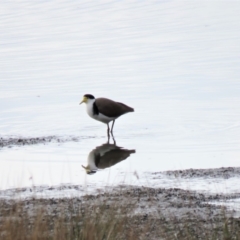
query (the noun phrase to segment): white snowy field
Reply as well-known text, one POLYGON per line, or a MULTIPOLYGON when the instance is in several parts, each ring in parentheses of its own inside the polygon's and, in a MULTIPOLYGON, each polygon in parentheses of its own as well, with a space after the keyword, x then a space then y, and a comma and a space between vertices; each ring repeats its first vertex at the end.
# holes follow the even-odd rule
MULTIPOLYGON (((93 187, 123 183, 163 187, 177 186, 172 180, 152 180, 145 172, 195 168, 240 167, 240 60, 240 1, 160 1, 156 2, 100 1, 63 1, 59 2, 34 1, 0 2, 0 138, 57 136, 67 138, 72 135, 78 138, 78 142, 53 143, 24 146, 5 147, 0 149, 0 189, 39 185, 78 184, 93 187), (114 166, 91 175, 87 175, 81 165, 86 166, 89 152, 106 142, 106 126, 89 118, 85 111, 85 107, 79 104, 84 93, 91 93, 97 97, 104 96, 127 104, 135 108, 135 112, 121 117, 116 121, 114 135, 118 145, 127 149, 135 149, 136 153, 114 166)), ((199 190, 236 192, 239 178, 233 178, 216 183, 208 181, 182 182, 182 187, 199 190)))

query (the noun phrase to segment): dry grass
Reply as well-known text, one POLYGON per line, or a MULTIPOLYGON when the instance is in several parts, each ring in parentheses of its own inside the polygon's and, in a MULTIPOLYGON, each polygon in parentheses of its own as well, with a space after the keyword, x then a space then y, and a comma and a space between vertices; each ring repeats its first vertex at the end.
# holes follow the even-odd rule
MULTIPOLYGON (((114 201, 116 196, 102 194, 97 197, 92 196, 88 196, 84 198, 60 199, 34 199, 22 201, 4 200, 0 200, 0 239, 5 240, 36 240, 40 239, 63 240, 69 239, 74 240, 87 240, 132 239, 197 239, 222 239, 226 240, 235 239, 240 239, 240 219, 231 218, 226 216, 224 211, 219 215, 206 219, 196 214, 192 214, 182 218, 177 217, 172 214, 168 216, 162 213, 160 209, 156 209, 154 214, 143 212, 138 215, 135 211, 138 207, 139 201, 127 194, 122 197, 118 197, 118 201, 114 201)), ((146 203, 146 209, 155 205, 155 201, 150 199, 146 203)), ((213 210, 208 206, 210 214, 213 210)))

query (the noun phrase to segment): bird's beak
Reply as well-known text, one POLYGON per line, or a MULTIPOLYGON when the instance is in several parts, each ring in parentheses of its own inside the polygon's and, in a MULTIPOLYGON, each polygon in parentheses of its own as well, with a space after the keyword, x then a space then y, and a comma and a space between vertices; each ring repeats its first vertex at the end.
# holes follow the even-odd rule
POLYGON ((79 105, 83 103, 84 101, 86 103, 87 102, 87 98, 85 97, 84 96, 82 100, 79 104, 79 105))
POLYGON ((91 174, 96 172, 97 171, 92 171, 89 167, 89 166, 86 167, 82 165, 82 166, 85 170, 87 174, 91 174))

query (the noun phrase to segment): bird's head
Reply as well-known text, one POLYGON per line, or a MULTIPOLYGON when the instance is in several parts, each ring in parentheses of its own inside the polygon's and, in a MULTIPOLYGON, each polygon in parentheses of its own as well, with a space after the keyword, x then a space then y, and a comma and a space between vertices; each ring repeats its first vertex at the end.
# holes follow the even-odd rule
POLYGON ((91 170, 89 166, 86 167, 82 165, 83 168, 85 169, 86 173, 90 175, 96 173, 96 170, 91 170))
POLYGON ((89 94, 85 94, 83 97, 82 102, 81 100, 80 104, 84 103, 88 103, 90 101, 94 101, 95 99, 95 97, 93 95, 89 94))

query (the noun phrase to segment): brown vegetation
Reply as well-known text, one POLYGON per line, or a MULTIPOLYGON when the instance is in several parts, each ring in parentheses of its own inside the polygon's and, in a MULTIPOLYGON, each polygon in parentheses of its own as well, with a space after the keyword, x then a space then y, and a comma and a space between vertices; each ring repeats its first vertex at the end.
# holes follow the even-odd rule
POLYGON ((240 239, 240 219, 231 217, 227 211, 222 208, 204 203, 200 204, 194 200, 193 193, 176 189, 161 189, 155 190, 147 188, 130 188, 112 192, 95 195, 89 195, 77 198, 51 199, 41 199, 33 198, 26 200, 7 200, 2 199, 0 202, 0 239, 7 240, 28 240, 47 239, 56 240, 75 239, 79 240, 118 239, 208 239, 240 239), (165 205, 163 195, 170 204, 165 209, 161 208, 165 205), (176 196, 179 196, 177 203, 173 203, 176 196))

